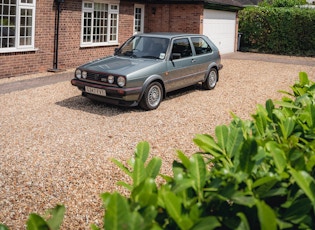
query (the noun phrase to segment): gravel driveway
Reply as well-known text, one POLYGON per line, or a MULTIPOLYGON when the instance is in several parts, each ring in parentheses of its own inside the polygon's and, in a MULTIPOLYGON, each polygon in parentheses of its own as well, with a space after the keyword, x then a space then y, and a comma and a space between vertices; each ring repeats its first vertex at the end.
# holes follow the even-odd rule
POLYGON ((250 119, 250 114, 254 113, 256 104, 265 102, 268 98, 276 99, 282 96, 277 90, 289 90, 297 79, 300 71, 305 71, 314 82, 315 75, 315 58, 300 58, 282 57, 283 62, 278 61, 274 55, 261 55, 259 59, 242 54, 243 58, 233 55, 223 56, 222 62, 224 67, 220 74, 220 80, 216 88, 211 91, 202 90, 198 85, 170 94, 157 110, 145 112, 137 108, 123 108, 91 103, 88 99, 81 97, 80 92, 69 83, 72 73, 63 73, 61 81, 45 82, 34 87, 27 87, 23 90, 14 89, 14 84, 25 86, 36 77, 30 76, 7 79, 0 79, 0 112, 1 116, 0 125, 0 223, 4 223, 12 229, 23 229, 29 214, 33 212, 43 214, 45 210, 59 204, 64 204, 67 209, 62 229, 88 229, 91 223, 102 225, 103 208, 99 194, 106 191, 125 191, 116 185, 117 181, 127 179, 111 161, 112 157, 124 162, 132 156, 137 143, 144 140, 151 144, 151 154, 163 158, 163 173, 171 174, 171 164, 176 155, 176 150, 179 149, 190 155, 198 150, 192 140, 195 134, 200 133, 212 134, 217 125, 230 123, 230 111, 244 119, 250 119), (253 60, 246 60, 248 56, 253 60))

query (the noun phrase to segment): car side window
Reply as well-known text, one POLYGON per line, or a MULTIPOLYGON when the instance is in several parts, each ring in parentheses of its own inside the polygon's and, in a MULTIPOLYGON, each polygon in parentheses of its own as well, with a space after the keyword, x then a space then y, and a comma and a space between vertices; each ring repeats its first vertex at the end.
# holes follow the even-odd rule
POLYGON ((172 53, 173 59, 177 59, 187 57, 192 56, 192 49, 189 42, 188 38, 180 38, 182 39, 177 39, 173 41, 172 53))
POLYGON ((197 55, 205 54, 207 53, 211 53, 212 51, 211 47, 210 46, 203 38, 199 37, 193 37, 192 39, 191 37, 192 43, 193 43, 196 54, 197 55))

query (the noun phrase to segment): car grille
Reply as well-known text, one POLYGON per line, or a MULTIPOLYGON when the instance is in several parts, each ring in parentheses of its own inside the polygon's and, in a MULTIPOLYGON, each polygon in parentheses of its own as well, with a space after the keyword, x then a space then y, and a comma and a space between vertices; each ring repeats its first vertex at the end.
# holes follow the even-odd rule
POLYGON ((103 74, 96 73, 90 72, 87 73, 87 78, 85 79, 90 80, 97 81, 101 81, 101 78, 105 78, 105 80, 107 76, 103 74))

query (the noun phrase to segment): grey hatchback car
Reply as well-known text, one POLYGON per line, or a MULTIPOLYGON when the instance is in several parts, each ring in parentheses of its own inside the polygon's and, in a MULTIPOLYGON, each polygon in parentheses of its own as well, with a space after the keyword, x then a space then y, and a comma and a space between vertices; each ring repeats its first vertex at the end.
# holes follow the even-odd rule
POLYGON ((165 33, 146 33, 133 36, 124 43, 121 47, 116 49, 114 55, 102 58, 83 65, 79 67, 75 70, 75 77, 71 80, 71 84, 82 91, 82 95, 96 101, 125 106, 135 106, 139 105, 143 110, 152 110, 158 108, 161 102, 168 92, 196 84, 201 82, 204 89, 213 89, 216 85, 219 79, 219 71, 222 67, 220 54, 217 47, 213 44, 209 38, 203 35, 195 34, 165 33))

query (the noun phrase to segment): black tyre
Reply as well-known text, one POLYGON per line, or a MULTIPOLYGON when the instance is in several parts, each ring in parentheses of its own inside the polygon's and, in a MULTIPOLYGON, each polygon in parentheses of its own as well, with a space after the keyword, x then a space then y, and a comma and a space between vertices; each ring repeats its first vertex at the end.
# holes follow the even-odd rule
POLYGON ((207 77, 205 81, 204 83, 203 81, 203 88, 209 90, 214 89, 217 83, 218 79, 218 72, 215 68, 211 68, 207 77))
POLYGON ((163 98, 163 90, 162 85, 158 82, 153 82, 147 87, 141 100, 139 104, 140 107, 145 110, 153 110, 157 108, 160 104, 163 98))

